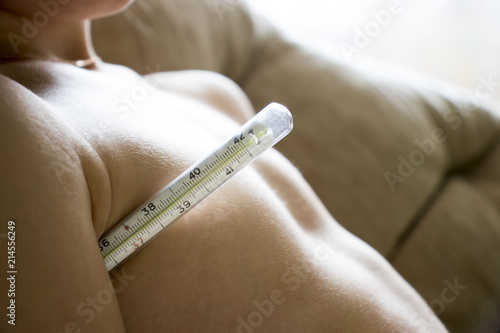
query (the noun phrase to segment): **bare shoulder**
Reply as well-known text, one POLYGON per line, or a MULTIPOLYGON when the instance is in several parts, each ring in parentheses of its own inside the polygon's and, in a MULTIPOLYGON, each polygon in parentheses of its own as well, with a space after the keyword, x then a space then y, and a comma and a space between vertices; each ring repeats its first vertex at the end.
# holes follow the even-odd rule
MULTIPOLYGON (((54 112, 43 100, 13 80, 0 75, 0 135, 0 154, 4 163, 1 163, 2 181, 17 184, 11 191, 20 191, 22 187, 30 187, 29 179, 41 181, 40 185, 48 186, 50 182, 56 184, 62 182, 56 171, 56 166, 60 163, 71 164, 70 160, 76 158, 74 146, 68 138, 67 130, 54 112)), ((68 182, 68 186, 72 183, 68 182)))
MULTIPOLYGON (((76 331, 78 327, 84 331, 101 329, 112 332, 124 332, 120 313, 109 277, 104 267, 96 243, 95 231, 92 224, 92 211, 84 174, 81 165, 77 164, 77 151, 61 122, 57 120, 57 115, 36 96, 8 78, 0 75, 0 223, 2 230, 8 221, 15 222, 15 267, 18 272, 15 277, 16 292, 15 298, 16 331, 76 331), (96 300, 98 296, 107 302, 99 313, 88 304, 89 300, 96 300), (72 172, 71 177, 65 177, 58 174, 58 168, 64 165, 72 172)), ((9 332, 12 327, 4 319, 0 323, 0 331, 9 332)), ((7 290, 6 279, 0 281, 0 289, 7 290)))
POLYGON ((234 81, 223 75, 215 72, 200 70, 184 70, 186 71, 164 72, 156 73, 146 76, 151 82, 160 88, 169 91, 185 94, 195 98, 225 113, 242 124, 252 117, 255 113, 250 101, 240 87, 234 81))

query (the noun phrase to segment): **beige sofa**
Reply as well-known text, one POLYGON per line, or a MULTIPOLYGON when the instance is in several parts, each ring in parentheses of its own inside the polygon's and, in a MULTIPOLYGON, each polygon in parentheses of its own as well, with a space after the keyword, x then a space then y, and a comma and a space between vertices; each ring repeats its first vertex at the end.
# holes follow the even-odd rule
POLYGON ((293 112, 295 120, 295 131, 277 147, 295 163, 315 189, 334 217, 343 225, 382 253, 428 302, 452 332, 497 332, 500 327, 500 147, 497 143, 499 124, 493 113, 494 106, 480 106, 475 103, 496 86, 483 80, 475 91, 461 92, 443 83, 377 64, 369 64, 355 68, 323 55, 314 54, 286 39, 269 24, 253 16, 241 0, 139 0, 126 11, 117 16, 94 22, 93 31, 97 52, 104 60, 126 65, 141 73, 199 68, 219 72, 231 78, 243 88, 257 110, 272 101, 283 103, 293 112))

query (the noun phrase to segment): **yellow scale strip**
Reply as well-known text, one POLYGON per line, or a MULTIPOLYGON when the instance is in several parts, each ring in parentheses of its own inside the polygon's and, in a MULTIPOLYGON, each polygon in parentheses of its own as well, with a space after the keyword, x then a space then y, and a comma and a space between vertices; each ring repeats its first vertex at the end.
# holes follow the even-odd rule
MULTIPOLYGON (((179 198, 169 205, 165 207, 140 228, 116 245, 110 252, 103 256, 104 260, 106 260, 120 248, 122 244, 127 242, 136 235, 142 232, 146 228, 156 221, 163 213, 171 208, 181 201, 193 191, 197 188, 199 184, 203 182, 224 167, 237 155, 242 151, 248 148, 255 140, 250 140, 249 143, 244 146, 230 156, 224 161, 220 165, 220 166, 213 170, 208 174, 207 174, 194 184, 183 194, 179 198)), ((256 136, 258 140, 267 133, 267 129, 263 129, 256 136)))

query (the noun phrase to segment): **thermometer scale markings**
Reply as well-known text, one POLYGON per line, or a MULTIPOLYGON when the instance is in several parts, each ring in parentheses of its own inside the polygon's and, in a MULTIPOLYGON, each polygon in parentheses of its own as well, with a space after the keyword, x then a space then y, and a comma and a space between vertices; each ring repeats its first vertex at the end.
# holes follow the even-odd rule
POLYGON ((168 185, 138 208, 104 236, 100 239, 99 244, 104 261, 108 271, 114 268, 138 250, 162 230, 174 222, 188 211, 207 197, 251 162, 289 133, 293 127, 291 113, 283 106, 273 103, 260 112, 242 127, 236 134, 206 157, 189 168, 168 185), (109 242, 110 237, 115 241, 109 242), (173 193, 167 195, 167 191, 173 193))
MULTIPOLYGON (((185 189, 185 191, 180 194, 176 193, 171 189, 172 185, 169 186, 170 190, 177 198, 169 205, 163 208, 159 206, 160 210, 148 220, 144 217, 145 221, 138 220, 140 225, 143 224, 139 229, 131 233, 127 237, 124 235, 120 235, 120 237, 126 237, 116 244, 111 244, 110 249, 104 254, 104 260, 106 260, 119 249, 127 251, 126 248, 121 246, 145 230, 149 232, 147 228, 157 221, 164 229, 165 227, 158 219, 167 209, 173 217, 173 213, 169 209, 175 206, 194 191, 197 189, 199 184, 204 182, 211 176, 215 174, 234 160, 233 157, 241 153, 255 142, 252 138, 249 142, 244 145, 231 155, 224 154, 223 156, 228 156, 222 160, 219 166, 218 166, 207 175, 201 178, 189 187, 183 182, 185 189)), ((260 138, 267 133, 265 129, 258 133, 257 137, 260 138)))
MULTIPOLYGON (((122 236, 119 243, 113 244, 112 248, 107 251, 103 259, 106 260, 118 250, 125 243, 126 243, 139 234, 144 231, 149 231, 147 228, 157 221, 164 229, 165 227, 159 219, 166 210, 172 216, 171 208, 181 202, 190 195, 193 195, 193 198, 196 198, 192 192, 198 190, 199 185, 218 172, 233 161, 233 157, 241 153, 253 143, 252 141, 243 146, 230 156, 224 153, 225 158, 216 169, 212 171, 207 175, 201 178, 196 182, 190 186, 187 186, 185 182, 183 182, 184 190, 181 194, 172 192, 178 198, 173 201, 172 204, 163 207, 159 206, 160 210, 148 220, 146 219, 147 222, 139 220, 141 227, 133 233, 130 233, 128 237, 122 236)), ((260 137, 265 134, 265 131, 261 131, 260 137)), ((124 247, 122 247, 124 251, 128 250, 124 247)))

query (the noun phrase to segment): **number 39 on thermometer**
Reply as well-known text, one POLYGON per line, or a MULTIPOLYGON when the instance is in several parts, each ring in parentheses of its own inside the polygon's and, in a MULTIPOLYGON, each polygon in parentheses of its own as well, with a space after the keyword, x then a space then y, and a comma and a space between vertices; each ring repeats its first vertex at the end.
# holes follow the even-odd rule
POLYGON ((129 215, 114 228, 99 240, 99 247, 108 271, 120 264, 163 230, 207 197, 242 169, 279 141, 291 131, 293 127, 292 116, 286 107, 276 103, 272 103, 260 112, 244 125, 239 130, 218 148, 196 163, 129 215))

